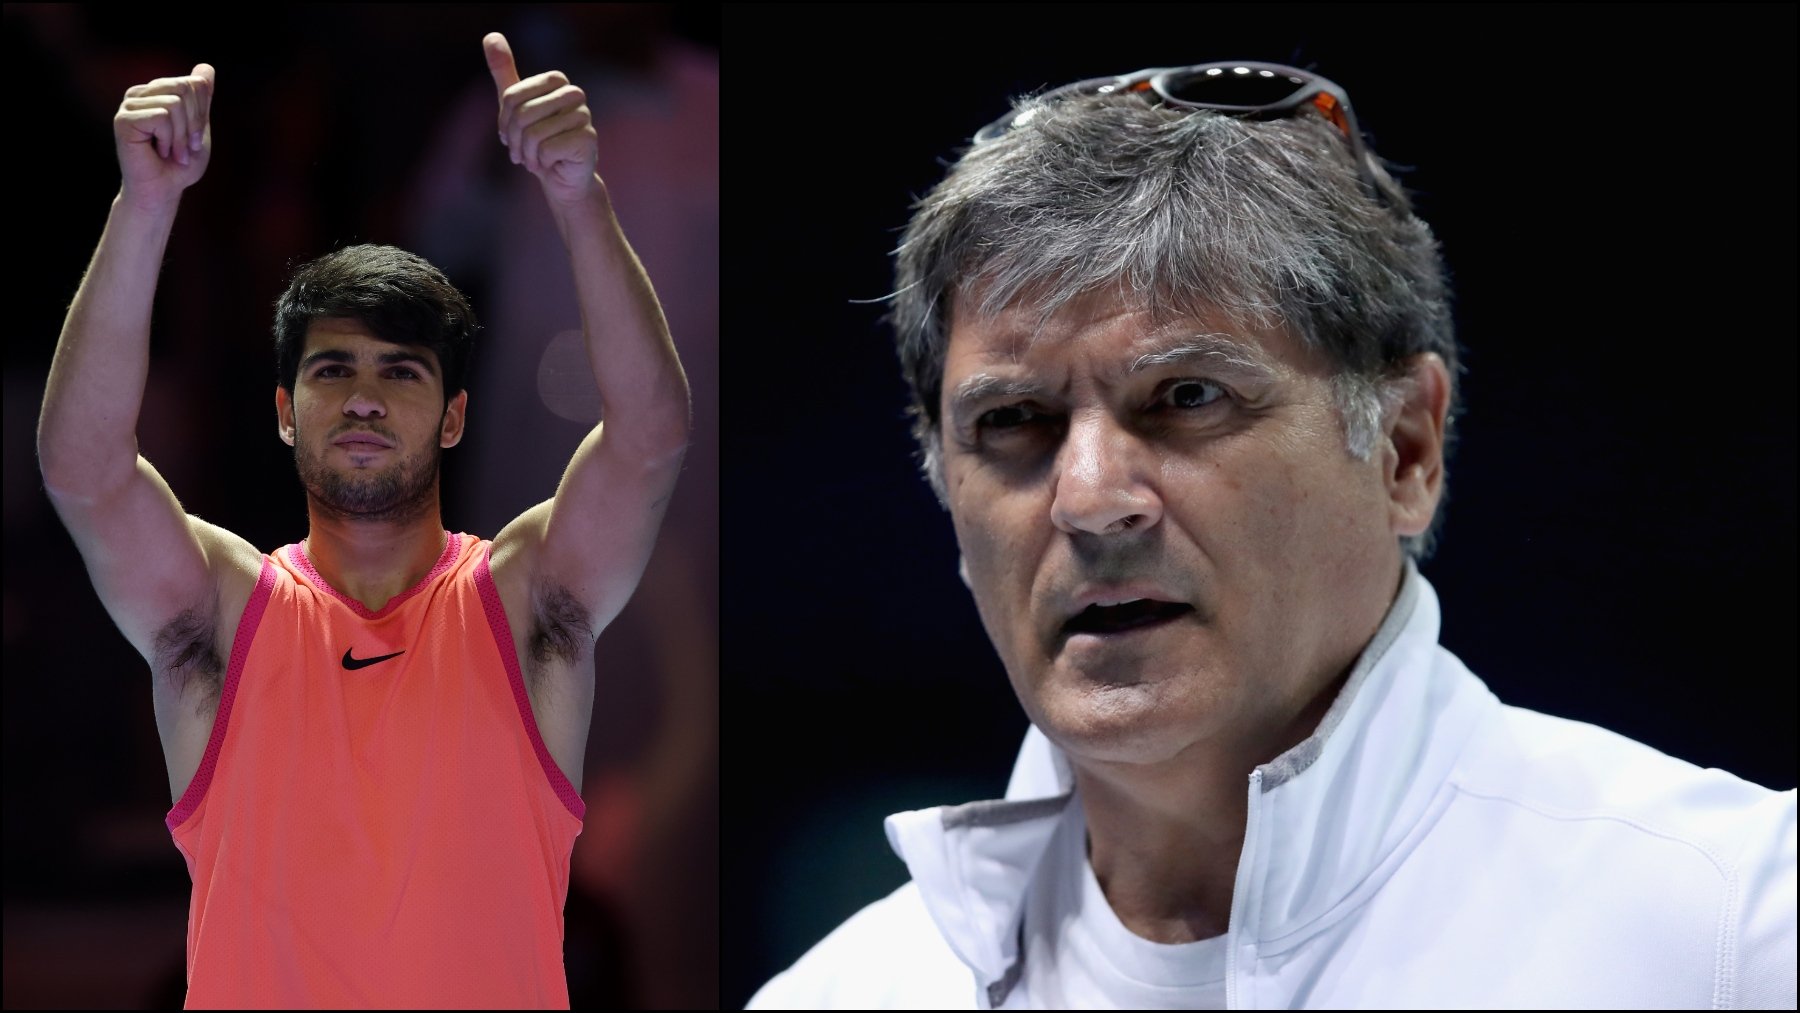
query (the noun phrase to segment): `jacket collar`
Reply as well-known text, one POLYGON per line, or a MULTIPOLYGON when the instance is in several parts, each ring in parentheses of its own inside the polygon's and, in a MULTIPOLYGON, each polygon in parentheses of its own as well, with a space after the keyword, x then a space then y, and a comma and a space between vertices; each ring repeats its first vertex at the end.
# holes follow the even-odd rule
MULTIPOLYGON (((1439 600, 1409 560, 1395 602, 1313 735, 1250 775, 1250 821, 1238 872, 1230 933, 1240 941, 1266 942, 1304 933, 1368 880, 1422 818, 1473 725, 1484 689, 1438 646, 1439 600)), ((898 813, 885 821, 890 844, 905 862, 943 938, 984 985, 989 1006, 998 1006, 1019 976, 1020 930, 1027 889, 1074 789, 1068 758, 1033 726, 1026 736, 1004 799, 898 813)))

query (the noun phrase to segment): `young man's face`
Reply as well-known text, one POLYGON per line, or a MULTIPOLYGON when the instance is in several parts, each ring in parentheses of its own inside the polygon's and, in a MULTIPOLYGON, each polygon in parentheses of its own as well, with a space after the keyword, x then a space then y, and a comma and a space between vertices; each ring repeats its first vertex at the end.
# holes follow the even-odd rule
POLYGON ((1401 562, 1385 468, 1395 455, 1379 450, 1368 463, 1353 459, 1332 401, 1329 365, 1284 329, 1251 332, 1220 319, 1184 319, 1153 327, 1148 314, 1107 292, 1070 302, 1041 328, 1037 311, 1011 308, 988 321, 953 303, 942 400, 944 471, 949 505, 978 609, 1028 715, 1078 762, 1158 763, 1204 742, 1245 749, 1283 738, 1325 701, 1386 614, 1398 584, 1401 562))
POLYGON ((440 451, 460 441, 467 393, 460 393, 445 406, 442 371, 435 354, 426 348, 390 344, 378 338, 358 320, 334 318, 315 320, 308 329, 291 400, 285 390, 277 390, 278 423, 282 438, 295 448, 297 470, 312 503, 328 513, 346 519, 394 521, 415 520, 437 503, 440 451))

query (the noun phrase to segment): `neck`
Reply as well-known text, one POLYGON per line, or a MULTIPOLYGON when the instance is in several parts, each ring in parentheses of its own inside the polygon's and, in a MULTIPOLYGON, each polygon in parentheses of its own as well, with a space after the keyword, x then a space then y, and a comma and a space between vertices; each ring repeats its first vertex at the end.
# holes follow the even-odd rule
POLYGON ((1173 757, 1157 763, 1129 763, 1070 758, 1087 821, 1090 864, 1106 898, 1123 925, 1141 937, 1163 943, 1183 943, 1214 937, 1227 931, 1248 813, 1248 782, 1252 772, 1310 737, 1343 689, 1353 665, 1380 626, 1405 579, 1404 567, 1398 563, 1391 594, 1379 600, 1360 624, 1356 650, 1330 663, 1321 689, 1302 703, 1285 724, 1237 729, 1232 736, 1198 741, 1173 757))
POLYGON ((1342 677, 1332 681, 1290 725, 1276 733, 1239 741, 1195 743, 1174 758, 1152 765, 1071 760, 1088 827, 1089 859, 1102 890, 1121 923, 1140 937, 1163 943, 1185 943, 1221 935, 1228 929, 1234 885, 1246 827, 1248 779, 1254 768, 1275 758, 1310 735, 1344 683, 1342 677))
POLYGON ((435 499, 429 510, 416 518, 404 521, 370 521, 338 517, 311 504, 309 531, 304 548, 314 568, 334 588, 376 612, 392 598, 417 584, 437 562, 448 543, 435 499))

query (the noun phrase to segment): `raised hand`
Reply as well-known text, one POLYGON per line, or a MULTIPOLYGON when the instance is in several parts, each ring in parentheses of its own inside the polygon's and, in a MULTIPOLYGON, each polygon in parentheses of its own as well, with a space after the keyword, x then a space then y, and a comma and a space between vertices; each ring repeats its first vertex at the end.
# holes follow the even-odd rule
POLYGON ((601 187, 596 171, 598 150, 597 137, 583 91, 571 84, 562 72, 554 70, 521 80, 509 45, 501 33, 490 33, 482 40, 487 63, 499 94, 499 135, 514 163, 524 165, 540 182, 548 199, 554 204, 573 205, 589 197, 601 187))
POLYGON ((174 203, 185 189, 200 179, 209 163, 211 147, 210 114, 215 72, 211 64, 197 64, 189 76, 162 78, 128 88, 113 121, 115 144, 122 174, 122 194, 128 201, 145 206, 174 203))

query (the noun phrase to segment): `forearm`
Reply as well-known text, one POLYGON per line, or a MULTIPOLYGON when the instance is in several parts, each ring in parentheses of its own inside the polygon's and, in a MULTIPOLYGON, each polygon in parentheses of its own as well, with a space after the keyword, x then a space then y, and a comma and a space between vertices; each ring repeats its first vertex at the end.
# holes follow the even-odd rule
POLYGON ((603 399, 607 441, 647 459, 662 458, 686 446, 689 428, 689 393, 686 378, 650 281, 623 234, 603 187, 598 186, 593 197, 571 207, 551 207, 570 257, 589 358, 603 399))
POLYGON ((38 431, 39 462, 47 485, 53 493, 86 498, 101 495, 127 480, 136 471, 136 425, 148 372, 150 323, 157 277, 175 217, 176 204, 147 208, 131 205, 122 196, 115 199, 103 236, 67 315, 48 380, 38 431))

